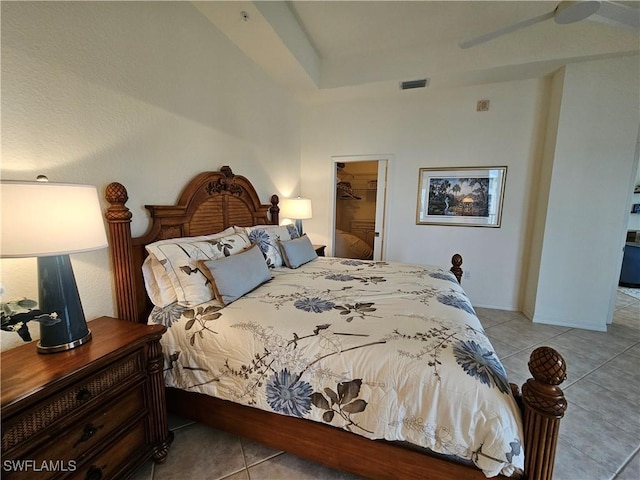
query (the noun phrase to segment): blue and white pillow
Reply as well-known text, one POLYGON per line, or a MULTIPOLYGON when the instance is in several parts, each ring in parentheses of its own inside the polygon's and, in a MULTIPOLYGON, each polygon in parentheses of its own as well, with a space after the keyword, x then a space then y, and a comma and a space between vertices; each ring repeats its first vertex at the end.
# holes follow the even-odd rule
POLYGON ((278 243, 280 241, 285 241, 300 237, 294 225, 277 226, 273 225, 257 225, 259 226, 245 227, 244 229, 251 243, 258 246, 264 257, 267 264, 270 268, 280 267, 284 264, 281 252, 278 243))

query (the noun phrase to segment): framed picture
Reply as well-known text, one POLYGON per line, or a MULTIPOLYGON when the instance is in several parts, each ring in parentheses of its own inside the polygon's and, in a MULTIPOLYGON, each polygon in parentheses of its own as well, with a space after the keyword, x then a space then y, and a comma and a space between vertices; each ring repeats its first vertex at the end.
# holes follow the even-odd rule
POLYGON ((481 226, 488 227, 500 227, 501 223, 502 206, 507 166, 495 167, 420 168, 419 177, 416 223, 420 225, 481 226))

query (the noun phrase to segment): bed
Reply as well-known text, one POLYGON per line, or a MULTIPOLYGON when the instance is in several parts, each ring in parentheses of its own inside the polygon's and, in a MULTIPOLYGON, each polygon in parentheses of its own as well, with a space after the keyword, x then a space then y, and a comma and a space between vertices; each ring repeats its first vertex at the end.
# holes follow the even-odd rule
POLYGON ((373 249, 363 240, 354 234, 337 229, 336 228, 334 240, 334 256, 342 258, 363 259, 373 259, 373 249))
POLYGON ((106 193, 118 317, 131 321, 163 323, 169 327, 163 339, 168 411, 367 478, 415 478, 452 479, 512 475, 535 479, 551 479, 559 424, 567 405, 559 385, 567 369, 561 356, 548 346, 534 350, 529 364, 533 377, 524 384, 522 394, 508 380, 460 284, 462 257, 454 255, 451 270, 428 266, 316 257, 309 241, 278 225, 278 196, 272 195, 269 204, 262 204, 251 182, 225 166, 219 171, 202 173, 189 182, 174 206, 148 206, 152 225, 143 237, 132 238, 126 188, 118 183, 109 184, 106 193), (169 288, 150 284, 151 261, 174 281, 173 298, 158 298, 169 288))

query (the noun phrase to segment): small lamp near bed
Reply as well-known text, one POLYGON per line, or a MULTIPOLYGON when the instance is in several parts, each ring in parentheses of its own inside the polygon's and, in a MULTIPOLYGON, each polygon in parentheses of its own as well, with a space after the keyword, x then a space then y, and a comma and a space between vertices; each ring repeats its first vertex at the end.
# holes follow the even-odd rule
POLYGON ((44 321, 40 320, 41 337, 37 348, 39 353, 51 353, 73 349, 91 340, 91 333, 87 326, 70 260, 69 254, 89 251, 107 247, 107 240, 96 187, 88 185, 49 183, 45 177, 39 177, 37 182, 2 180, 0 189, 2 221, 0 258, 37 257, 39 300, 39 309, 43 314, 44 321))
POLYGON ((290 198, 281 200, 280 217, 288 219, 295 220, 296 227, 300 236, 303 236, 302 220, 312 218, 312 208, 310 199, 301 197, 294 198, 290 198))

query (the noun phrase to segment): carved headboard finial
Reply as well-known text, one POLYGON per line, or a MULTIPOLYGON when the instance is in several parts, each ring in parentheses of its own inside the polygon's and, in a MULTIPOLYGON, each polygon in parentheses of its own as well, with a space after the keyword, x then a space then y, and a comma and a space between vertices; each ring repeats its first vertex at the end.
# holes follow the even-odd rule
POLYGON ((111 204, 125 204, 128 199, 128 193, 125 187, 120 183, 116 182, 112 182, 106 187, 105 194, 105 199, 111 204))
POLYGON ((222 166, 219 171, 224 176, 215 181, 209 182, 205 187, 206 192, 210 195, 217 194, 223 191, 227 191, 234 195, 241 196, 243 192, 241 187, 237 186, 235 183, 235 175, 229 166, 222 166))
POLYGON ((459 283, 461 283, 462 277, 463 272, 461 266, 463 262, 462 257, 460 254, 454 254, 451 260, 452 264, 452 266, 450 270, 454 275, 459 283))
POLYGON ((105 198, 110 205, 105 215, 107 219, 112 222, 122 221, 129 222, 132 216, 131 212, 125 205, 128 199, 128 193, 125 187, 121 184, 117 182, 112 182, 106 187, 105 194, 105 198))

